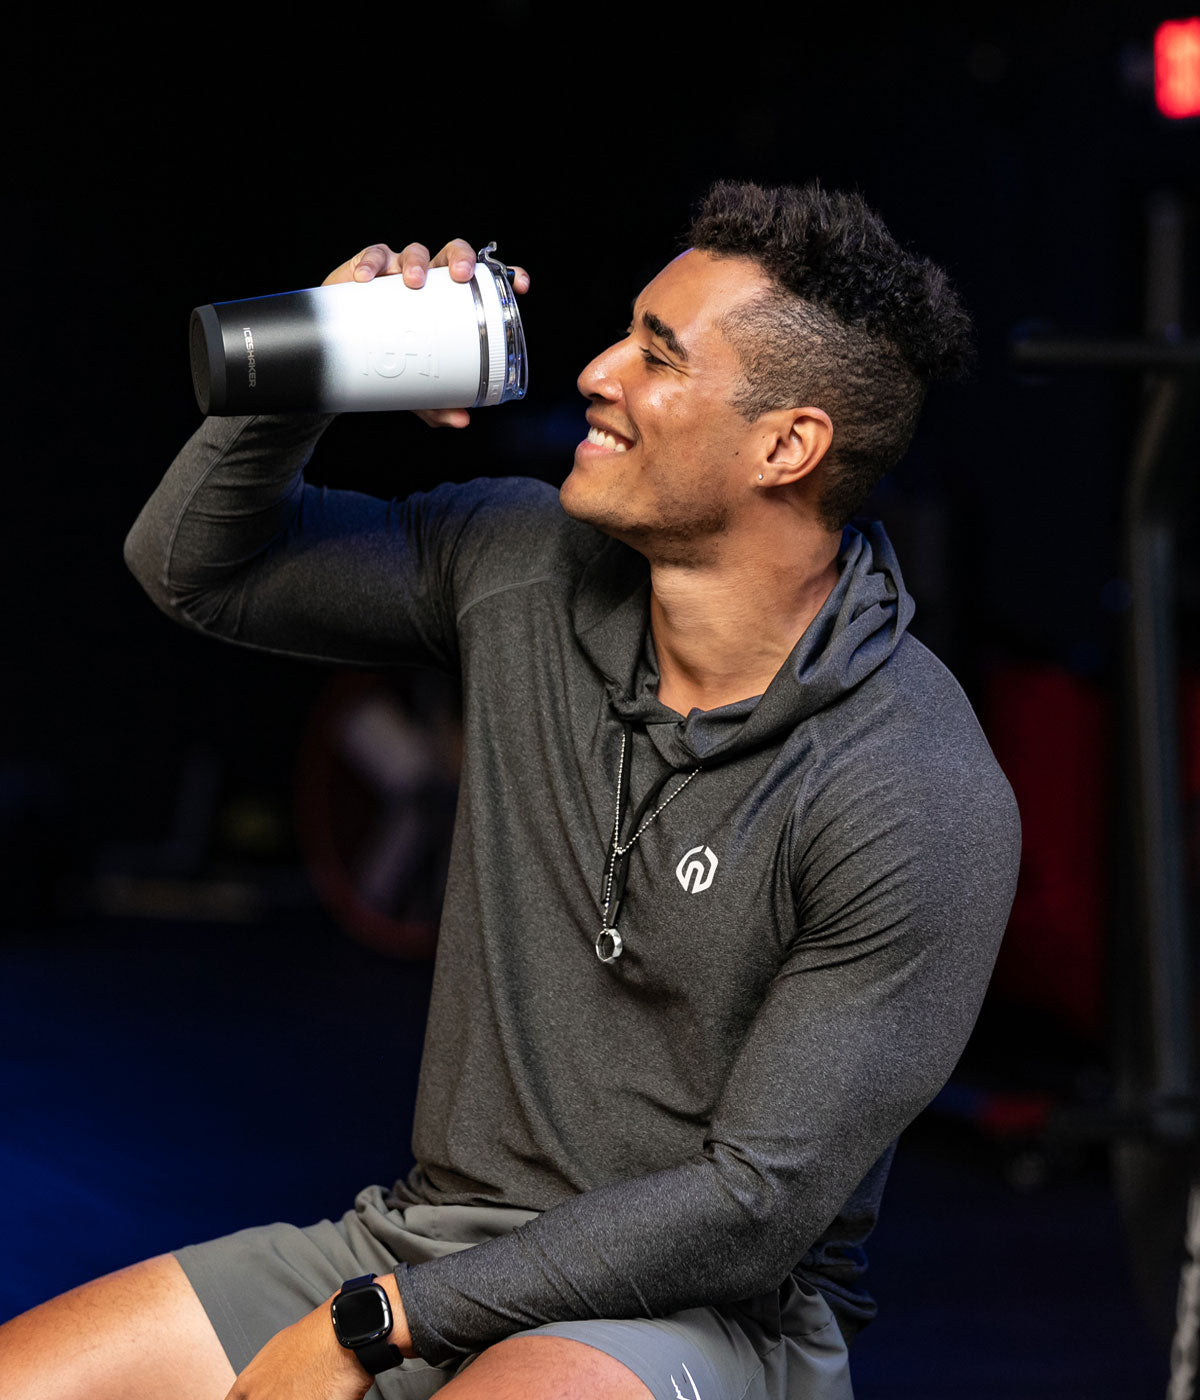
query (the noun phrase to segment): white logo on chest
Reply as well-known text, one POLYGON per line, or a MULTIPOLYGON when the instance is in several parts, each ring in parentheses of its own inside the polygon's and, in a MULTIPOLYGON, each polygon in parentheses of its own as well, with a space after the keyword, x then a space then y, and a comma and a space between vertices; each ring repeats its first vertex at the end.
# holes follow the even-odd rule
POLYGON ((684 890, 693 894, 699 893, 709 888, 712 883, 718 864, 718 856, 707 846, 701 845, 688 850, 681 859, 676 868, 676 876, 684 890))

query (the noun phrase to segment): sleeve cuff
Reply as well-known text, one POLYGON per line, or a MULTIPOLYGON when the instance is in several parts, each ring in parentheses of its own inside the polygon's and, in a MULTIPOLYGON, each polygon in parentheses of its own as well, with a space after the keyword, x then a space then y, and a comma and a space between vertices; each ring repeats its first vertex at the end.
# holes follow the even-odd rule
POLYGON ((455 1346, 427 1326, 413 1297, 412 1272, 407 1264, 400 1263, 393 1269, 415 1354, 429 1365, 443 1367, 459 1364, 473 1353, 455 1346))

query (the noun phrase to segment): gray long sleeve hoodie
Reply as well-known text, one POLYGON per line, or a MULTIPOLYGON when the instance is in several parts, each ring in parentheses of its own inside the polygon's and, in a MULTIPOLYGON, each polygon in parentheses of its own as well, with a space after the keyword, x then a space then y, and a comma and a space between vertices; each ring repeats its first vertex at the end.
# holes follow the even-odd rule
POLYGON ((644 558, 563 513, 552 488, 527 480, 484 480, 394 502, 307 486, 302 471, 326 419, 209 419, 182 451, 128 535, 126 560, 156 604, 185 625, 245 646, 362 666, 431 665, 461 676, 466 752, 416 1114, 413 1174, 393 1189, 396 1201, 505 1204, 542 1212, 514 1233, 397 1273, 417 1352, 434 1364, 455 1359, 530 1325, 580 1317, 656 1315, 768 1293, 791 1273, 823 1290, 848 1336, 874 1314, 860 1277, 895 1138, 947 1079, 973 1026, 1012 902, 1020 834, 1014 800, 961 690, 943 666, 906 631, 913 609, 883 530, 846 530, 835 590, 762 697, 683 717, 659 704, 644 558), (625 954, 606 967, 594 950, 624 732, 632 739, 632 804, 669 769, 665 797, 697 766, 701 770, 645 831, 632 850, 621 918, 625 954))

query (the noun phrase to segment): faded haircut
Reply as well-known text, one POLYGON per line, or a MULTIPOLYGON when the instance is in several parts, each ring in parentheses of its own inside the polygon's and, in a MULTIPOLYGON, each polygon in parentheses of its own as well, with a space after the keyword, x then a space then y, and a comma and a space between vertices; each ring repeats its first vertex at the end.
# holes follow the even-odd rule
POLYGON ((740 356, 744 379, 730 402, 750 422, 773 409, 806 405, 823 408, 835 425, 820 504, 822 524, 838 530, 862 505, 880 478, 900 460, 910 443, 927 389, 935 381, 963 378, 974 358, 971 322, 942 268, 902 248, 859 194, 824 190, 815 180, 801 187, 766 188, 748 183, 716 182, 701 202, 688 235, 689 245, 714 255, 752 258, 772 280, 775 287, 724 316, 721 329, 740 356))

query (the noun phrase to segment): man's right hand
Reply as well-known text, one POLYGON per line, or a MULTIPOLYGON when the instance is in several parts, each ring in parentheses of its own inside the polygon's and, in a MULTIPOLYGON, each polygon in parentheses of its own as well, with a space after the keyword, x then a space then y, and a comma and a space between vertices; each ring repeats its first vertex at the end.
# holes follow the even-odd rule
MULTIPOLYGON (((368 282, 377 276, 402 275, 407 286, 416 289, 424 285, 429 268, 449 267, 451 279, 465 283, 473 276, 476 261, 474 248, 463 240, 455 239, 444 246, 432 260, 428 249, 420 243, 411 243, 398 253, 385 244, 370 245, 342 264, 326 277, 322 286, 351 281, 368 282)), ((468 425, 471 417, 465 408, 416 411, 416 415, 432 427, 449 426, 460 428, 468 425)), ((529 289, 530 279, 526 270, 514 267, 513 285, 516 292, 523 293, 529 289)))

